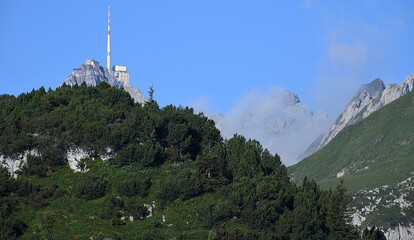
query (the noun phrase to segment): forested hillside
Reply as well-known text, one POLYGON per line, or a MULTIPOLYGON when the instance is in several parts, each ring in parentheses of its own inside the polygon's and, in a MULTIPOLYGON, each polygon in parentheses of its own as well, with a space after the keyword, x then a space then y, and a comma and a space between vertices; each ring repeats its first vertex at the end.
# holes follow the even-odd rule
MULTIPOLYGON (((0 168, 0 239, 237 239, 358 239, 357 231, 349 224, 348 199, 343 182, 328 191, 321 190, 315 181, 305 178, 299 186, 290 182, 286 169, 277 155, 272 155, 255 140, 249 140, 237 135, 228 140, 223 140, 213 122, 200 114, 195 114, 191 108, 170 106, 159 108, 150 91, 150 101, 143 106, 134 102, 126 92, 103 83, 95 87, 77 86, 73 87, 63 86, 59 89, 47 91, 43 88, 16 97, 7 95, 0 96, 0 152, 2 156, 14 157, 28 150, 38 153, 27 156, 27 162, 17 171, 18 177, 14 179, 6 168, 0 168), (75 148, 82 149, 91 153, 89 157, 81 159, 78 163, 79 172, 73 172, 67 161, 68 151, 75 148), (103 160, 103 156, 109 153, 109 157, 103 160)), ((373 230, 365 232, 365 239, 380 232, 373 230)))

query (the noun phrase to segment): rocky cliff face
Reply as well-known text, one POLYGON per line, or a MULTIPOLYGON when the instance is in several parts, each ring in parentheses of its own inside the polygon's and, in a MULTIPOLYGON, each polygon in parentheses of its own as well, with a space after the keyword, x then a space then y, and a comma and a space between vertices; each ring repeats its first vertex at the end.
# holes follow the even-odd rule
POLYGON ((146 102, 147 100, 144 94, 138 89, 130 85, 127 85, 122 82, 118 81, 115 77, 110 74, 108 69, 104 67, 100 66, 99 62, 94 60, 88 60, 78 68, 73 70, 71 75, 67 77, 64 83, 69 86, 80 85, 85 82, 87 86, 95 86, 102 82, 106 82, 112 86, 119 88, 123 88, 127 92, 130 94, 134 101, 142 104, 146 102))
POLYGON ((353 124, 366 117, 383 106, 399 98, 414 89, 414 74, 407 77, 400 85, 392 84, 386 87, 381 79, 377 79, 368 84, 362 86, 343 112, 329 129, 328 131, 320 142, 318 148, 315 150, 319 150, 332 140, 341 130, 348 126, 353 124))
POLYGON ((307 106, 300 101, 297 95, 289 91, 278 89, 273 89, 269 94, 257 93, 247 96, 233 110, 226 114, 206 115, 215 121, 217 127, 225 138, 230 138, 236 133, 245 137, 258 140, 266 148, 274 154, 278 153, 284 164, 291 165, 297 162, 298 154, 305 151, 306 147, 310 145, 313 140, 325 132, 330 124, 326 111, 320 110, 315 113, 309 110, 307 106))
POLYGON ((380 226, 385 233, 388 240, 405 240, 414 239, 414 226, 410 217, 413 210, 413 198, 412 200, 414 185, 414 172, 412 172, 410 177, 398 183, 394 184, 384 185, 376 188, 364 189, 352 194, 354 208, 353 208, 352 223, 357 226, 364 225, 364 221, 369 221, 370 225, 380 226), (388 224, 387 226, 382 226, 378 223, 375 225, 376 219, 386 217, 388 224))

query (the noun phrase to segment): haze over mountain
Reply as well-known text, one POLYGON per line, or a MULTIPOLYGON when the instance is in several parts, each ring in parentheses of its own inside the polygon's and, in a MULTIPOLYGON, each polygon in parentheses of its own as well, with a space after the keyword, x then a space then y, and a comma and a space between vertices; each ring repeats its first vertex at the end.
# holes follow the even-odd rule
POLYGON ((239 134, 251 139, 255 139, 261 142, 265 148, 269 149, 274 154, 278 154, 285 165, 291 165, 297 162, 298 155, 306 150, 306 149, 315 139, 326 131, 330 124, 327 114, 324 110, 319 110, 315 113, 309 110, 308 106, 300 101, 299 97, 290 91, 275 87, 266 92, 252 92, 242 97, 228 113, 224 114, 217 114, 205 113, 209 118, 213 119, 224 137, 230 138, 235 134, 239 134))

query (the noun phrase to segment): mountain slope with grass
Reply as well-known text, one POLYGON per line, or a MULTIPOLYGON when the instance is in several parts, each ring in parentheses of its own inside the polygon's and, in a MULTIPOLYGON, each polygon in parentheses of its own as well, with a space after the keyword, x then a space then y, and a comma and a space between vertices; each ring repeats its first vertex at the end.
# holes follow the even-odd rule
POLYGON ((341 179, 345 180, 346 185, 352 194, 353 198, 352 205, 356 211, 354 215, 354 223, 364 226, 369 225, 379 226, 386 230, 390 239, 414 239, 413 223, 414 215, 414 129, 413 125, 414 119, 414 93, 411 92, 376 111, 365 119, 344 129, 328 144, 313 155, 293 166, 289 167, 289 174, 297 183, 305 176, 313 178, 324 187, 332 187, 341 179))
POLYGON ((306 157, 309 156, 326 145, 340 132, 346 127, 354 124, 367 117, 372 113, 391 102, 412 91, 414 87, 414 74, 411 74, 402 82, 399 85, 395 84, 391 84, 386 87, 381 79, 376 79, 369 83, 364 85, 360 88, 344 110, 324 135, 322 139, 319 138, 314 141, 302 155, 306 157))
MULTIPOLYGON (((88 87, 86 83, 72 87, 65 85, 55 90, 41 88, 18 96, 0 95, 0 158, 2 166, 0 170, 0 239, 344 239, 358 239, 357 230, 350 223, 349 201, 344 184, 340 183, 331 191, 321 190, 315 181, 305 178, 299 186, 290 182, 286 169, 277 155, 272 155, 257 142, 237 135, 228 140, 223 140, 213 121, 200 114, 195 114, 191 108, 168 106, 160 108, 150 92, 150 99, 144 104, 136 103, 127 92, 103 82, 94 87, 88 87)), ((373 233, 366 231, 366 237, 373 233)))

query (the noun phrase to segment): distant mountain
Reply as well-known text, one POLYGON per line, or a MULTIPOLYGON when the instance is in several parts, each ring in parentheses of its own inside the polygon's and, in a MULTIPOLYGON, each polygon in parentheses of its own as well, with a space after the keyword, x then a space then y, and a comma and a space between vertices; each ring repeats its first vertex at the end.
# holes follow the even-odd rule
MULTIPOLYGON (((414 93, 409 93, 371 113, 372 109, 412 90, 412 75, 399 86, 393 85, 381 91, 382 81, 375 81, 362 90, 359 96, 372 96, 363 98, 355 102, 355 109, 366 109, 360 112, 360 118, 365 118, 339 132, 328 144, 313 155, 288 168, 291 178, 298 183, 306 176, 316 179, 318 183, 327 188, 333 186, 342 178, 352 194, 352 205, 355 211, 352 223, 363 226, 378 226, 386 231, 386 235, 388 240, 405 239, 414 239, 414 137, 414 93), (385 93, 391 89, 395 89, 393 97, 385 93), (363 115, 372 113, 367 117, 363 115)), ((350 123, 357 118, 346 118, 344 113, 342 119, 348 119, 350 123)))
POLYGON ((329 126, 330 122, 325 111, 320 110, 315 113, 309 110, 307 106, 301 102, 297 95, 289 91, 275 88, 267 95, 258 93, 248 96, 240 102, 238 106, 227 114, 206 114, 216 122, 217 128, 221 131, 223 136, 230 139, 236 133, 252 139, 256 139, 262 143, 264 147, 274 154, 278 154, 286 165, 291 165, 297 162, 298 155, 306 150, 313 140, 325 132, 329 126))
POLYGON ((144 94, 138 89, 130 85, 117 80, 114 76, 110 74, 108 69, 104 67, 100 66, 99 62, 95 60, 88 60, 78 68, 74 69, 71 75, 67 77, 64 83, 69 86, 80 85, 85 82, 87 86, 95 86, 101 82, 105 82, 112 86, 123 89, 130 94, 134 101, 142 104, 146 102, 147 100, 144 94))
POLYGON ((362 86, 347 106, 343 112, 329 129, 325 136, 320 140, 317 139, 307 151, 304 155, 309 156, 326 145, 344 128, 357 122, 365 118, 378 109, 413 90, 414 84, 414 74, 407 77, 401 84, 391 84, 386 87, 381 79, 375 79, 370 83, 362 86), (315 149, 315 145, 319 146, 315 149))

